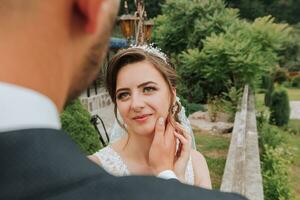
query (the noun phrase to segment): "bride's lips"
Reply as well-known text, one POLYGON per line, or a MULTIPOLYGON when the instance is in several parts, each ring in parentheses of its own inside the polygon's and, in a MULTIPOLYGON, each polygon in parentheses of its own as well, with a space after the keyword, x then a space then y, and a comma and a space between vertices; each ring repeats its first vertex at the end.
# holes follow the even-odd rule
POLYGON ((143 114, 145 115, 141 115, 131 118, 134 120, 141 123, 142 122, 148 121, 146 120, 152 115, 150 114, 143 114))

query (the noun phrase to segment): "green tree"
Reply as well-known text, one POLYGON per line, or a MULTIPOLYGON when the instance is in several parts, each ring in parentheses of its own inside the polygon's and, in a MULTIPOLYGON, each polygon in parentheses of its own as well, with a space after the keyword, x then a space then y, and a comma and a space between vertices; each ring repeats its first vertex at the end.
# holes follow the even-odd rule
POLYGON ((90 114, 84 109, 79 100, 76 100, 68 105, 64 111, 61 115, 62 128, 74 141, 80 148, 83 152, 87 154, 91 154, 95 152, 101 148, 99 140, 99 137, 96 131, 90 122, 90 118, 91 118, 90 114))
POLYGON ((285 68, 289 71, 300 71, 300 23, 297 24, 292 26, 293 29, 292 30, 289 39, 284 45, 284 47, 282 51, 281 50, 279 54, 280 58, 279 63, 281 67, 285 68))
POLYGON ((277 22, 287 22, 291 24, 299 23, 300 19, 300 15, 298 14, 300 9, 300 5, 299 0, 228 0, 226 1, 229 7, 237 8, 240 9, 241 13, 241 17, 248 19, 253 20, 258 17, 267 16, 265 15, 270 15, 274 16, 277 20, 277 22))
POLYGON ((203 46, 202 40, 213 33, 217 34, 224 32, 228 26, 238 18, 238 11, 233 9, 225 9, 225 3, 221 0, 212 0, 208 1, 198 0, 167 0, 165 4, 162 7, 162 15, 158 16, 155 21, 155 25, 153 33, 153 41, 168 54, 177 54, 189 48, 197 48, 201 49, 203 46))
MULTIPOLYGON (((179 56, 180 63, 177 69, 185 84, 191 93, 197 89, 195 86, 203 88, 204 94, 214 96, 223 92, 227 92, 227 88, 234 86, 238 89, 242 88, 246 83, 255 88, 259 82, 262 75, 268 73, 274 69, 278 62, 278 52, 282 47, 291 29, 285 24, 275 24, 273 18, 269 16, 268 17, 258 18, 252 23, 241 20, 237 20, 228 27, 224 33, 212 34, 203 40, 203 47, 200 51, 198 48, 190 49, 181 53, 179 56)), ((197 102, 202 100, 194 97, 189 97, 197 102)))

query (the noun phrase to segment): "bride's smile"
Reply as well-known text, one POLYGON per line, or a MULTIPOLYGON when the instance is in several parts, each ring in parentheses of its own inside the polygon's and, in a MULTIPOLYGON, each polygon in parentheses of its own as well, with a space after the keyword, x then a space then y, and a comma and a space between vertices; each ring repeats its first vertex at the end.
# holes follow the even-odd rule
POLYGON ((147 119, 153 114, 142 114, 144 115, 139 115, 135 117, 131 118, 134 120, 138 122, 139 123, 143 123, 147 121, 147 119))

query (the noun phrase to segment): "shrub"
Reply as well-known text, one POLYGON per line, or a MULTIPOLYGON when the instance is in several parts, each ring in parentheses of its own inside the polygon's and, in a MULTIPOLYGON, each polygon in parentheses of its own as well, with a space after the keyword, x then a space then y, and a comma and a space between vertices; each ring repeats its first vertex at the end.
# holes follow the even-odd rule
POLYGON ((289 100, 287 92, 282 86, 279 86, 273 93, 271 99, 270 112, 271 110, 270 123, 274 124, 278 126, 283 126, 287 124, 288 124, 289 120, 290 112, 289 100))
POLYGON ((292 161, 291 153, 289 148, 285 146, 286 137, 284 136, 285 132, 279 128, 273 125, 268 124, 264 119, 263 123, 259 125, 259 143, 261 151, 260 150, 261 155, 260 158, 261 158, 264 193, 265 200, 272 200, 291 199, 292 194, 291 189, 289 183, 288 175, 289 171, 289 165, 292 161))
POLYGON ((291 162, 291 155, 289 151, 283 147, 273 148, 265 144, 265 151, 262 157, 262 169, 263 181, 264 195, 266 200, 289 200, 292 196, 292 192, 289 184, 288 175, 288 171, 289 171, 288 167, 291 162))
POLYGON ((270 112, 268 107, 257 103, 256 106, 256 113, 257 127, 259 131, 259 133, 264 125, 269 123, 270 112))
POLYGON ((260 129, 259 141, 261 152, 263 155, 265 152, 266 143, 268 147, 272 148, 276 148, 280 146, 286 141, 286 137, 284 136, 282 131, 277 127, 273 125, 263 122, 262 126, 261 124, 259 131, 260 129))
POLYGON ((214 122, 215 122, 217 118, 218 112, 222 111, 221 109, 222 103, 221 98, 217 96, 213 96, 208 99, 208 113, 211 121, 214 122))
POLYGON ((235 121, 234 120, 235 115, 238 110, 238 108, 242 95, 243 94, 241 89, 239 89, 239 90, 234 87, 231 87, 227 93, 225 92, 221 93, 223 94, 222 100, 221 98, 222 106, 223 110, 228 114, 229 114, 230 118, 229 120, 231 121, 235 121))
POLYGON ((294 77, 291 82, 292 87, 300 88, 300 76, 296 76, 298 77, 294 77))
POLYGON ((265 105, 269 107, 271 104, 271 100, 272 94, 274 91, 274 86, 273 79, 271 75, 265 75, 267 76, 263 76, 262 80, 263 84, 263 88, 265 89, 265 94, 264 101, 265 105))
POLYGON ((90 122, 91 117, 89 113, 84 109, 79 100, 76 100, 68 105, 65 110, 61 115, 62 128, 77 144, 83 152, 87 154, 91 154, 95 152, 100 149, 101 145, 100 147, 99 137, 96 130, 94 128, 90 122))
POLYGON ((187 101, 189 100, 187 100, 181 96, 180 97, 180 101, 182 105, 185 109, 185 113, 187 117, 191 114, 198 111, 203 111, 205 110, 203 106, 201 105, 203 104, 191 103, 187 101))

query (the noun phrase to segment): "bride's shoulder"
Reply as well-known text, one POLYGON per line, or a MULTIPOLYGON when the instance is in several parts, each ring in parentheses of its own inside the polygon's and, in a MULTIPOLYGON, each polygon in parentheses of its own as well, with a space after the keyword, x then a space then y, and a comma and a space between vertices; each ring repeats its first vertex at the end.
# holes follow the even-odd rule
POLYGON ((92 161, 101 166, 102 165, 101 162, 102 159, 99 158, 104 157, 105 157, 106 154, 109 154, 109 151, 111 151, 111 147, 109 146, 107 146, 103 148, 91 155, 86 156, 92 161))
POLYGON ((103 168, 109 173, 116 176, 123 176, 128 175, 130 174, 128 169, 127 168, 127 167, 120 156, 118 152, 114 149, 112 145, 110 145, 108 146, 103 148, 97 152, 90 156, 87 157, 103 168))
POLYGON ((205 158, 201 153, 195 150, 192 150, 191 153, 193 169, 195 177, 195 185, 199 185, 198 186, 211 189, 211 183, 208 166, 205 158))

